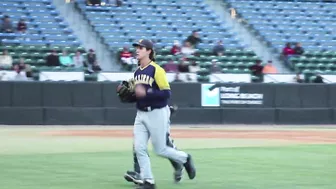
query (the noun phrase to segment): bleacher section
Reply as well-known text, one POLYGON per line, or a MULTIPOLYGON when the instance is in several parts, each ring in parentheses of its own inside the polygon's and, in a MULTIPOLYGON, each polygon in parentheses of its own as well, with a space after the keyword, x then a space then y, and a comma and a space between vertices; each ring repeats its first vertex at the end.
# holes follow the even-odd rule
POLYGON ((189 1, 161 0, 140 1, 130 0, 125 0, 122 7, 106 6, 86 6, 84 1, 77 1, 77 5, 83 12, 93 27, 96 32, 98 32, 108 46, 112 48, 117 48, 127 46, 131 43, 142 38, 148 38, 155 42, 156 47, 160 48, 168 46, 172 46, 174 40, 182 41, 188 37, 193 30, 199 30, 200 36, 204 42, 199 45, 199 48, 212 48, 215 43, 219 40, 223 40, 227 48, 242 48, 245 46, 240 44, 233 34, 228 31, 225 25, 219 22, 211 10, 201 0, 189 1))
POLYGON ((334 73, 336 69, 334 65, 336 56, 336 3, 310 2, 298 1, 294 2, 282 1, 262 1, 240 0, 225 0, 225 2, 229 3, 246 22, 250 27, 268 43, 270 47, 280 54, 282 50, 287 42, 293 43, 300 42, 305 50, 304 56, 293 59, 295 71, 311 72, 316 70, 329 73, 334 73))
MULTIPOLYGON (((78 49, 85 53, 85 49, 81 47, 81 43, 69 28, 66 22, 59 15, 51 0, 31 0, 27 1, 23 0, 2 0, 0 3, 0 15, 1 19, 5 15, 9 16, 16 30, 17 23, 21 18, 25 19, 28 27, 26 34, 14 33, 0 33, 1 45, 0 50, 8 49, 9 53, 13 59, 13 63, 17 63, 19 58, 21 57, 25 59, 25 63, 32 65, 38 70, 65 70, 62 68, 51 68, 45 66, 45 57, 52 49, 56 49, 60 54, 63 49, 66 49, 71 55, 78 49)), ((64 69, 68 71, 73 69, 64 69)))
MULTIPOLYGON (((187 56, 187 61, 184 63, 188 64, 195 60, 198 65, 200 65, 201 69, 198 73, 198 81, 209 81, 210 68, 214 59, 218 61, 218 63, 222 70, 222 73, 250 73, 249 67, 255 64, 256 60, 259 59, 254 52, 250 50, 230 49, 226 49, 223 56, 214 56, 211 49, 199 49, 197 52, 198 56, 187 56)), ((156 57, 157 63, 163 66, 173 59, 176 64, 181 56, 177 55, 170 55, 170 48, 163 48, 157 50, 157 55, 156 57)), ((122 48, 119 48, 118 52, 121 52, 122 48)), ((134 51, 134 48, 130 48, 131 51, 134 51)))
POLYGON ((126 46, 129 47, 131 43, 142 38, 150 39, 155 42, 155 46, 157 54, 157 62, 162 65, 171 60, 177 61, 180 57, 171 55, 170 52, 174 39, 182 42, 190 35, 193 30, 198 30, 201 38, 204 41, 198 45, 198 56, 188 56, 188 61, 196 61, 203 69, 199 72, 201 80, 208 80, 209 70, 212 59, 217 59, 224 73, 249 73, 248 67, 253 64, 258 57, 243 44, 240 43, 236 37, 217 17, 202 0, 186 1, 164 0, 147 0, 143 1, 125 0, 122 7, 108 6, 86 6, 84 2, 77 2, 77 6, 85 16, 95 31, 99 33, 102 39, 111 50, 116 52, 120 52, 122 47, 126 46), (226 49, 226 53, 221 57, 213 56, 212 50, 217 41, 222 40, 226 49))

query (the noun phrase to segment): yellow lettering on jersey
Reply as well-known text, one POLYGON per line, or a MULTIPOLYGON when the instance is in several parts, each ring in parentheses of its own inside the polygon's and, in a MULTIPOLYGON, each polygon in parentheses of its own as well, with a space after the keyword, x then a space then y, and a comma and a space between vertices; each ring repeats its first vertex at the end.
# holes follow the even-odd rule
POLYGON ((135 78, 135 84, 144 84, 148 85, 152 87, 153 81, 154 83, 154 78, 150 77, 150 76, 143 74, 139 75, 138 74, 135 78))

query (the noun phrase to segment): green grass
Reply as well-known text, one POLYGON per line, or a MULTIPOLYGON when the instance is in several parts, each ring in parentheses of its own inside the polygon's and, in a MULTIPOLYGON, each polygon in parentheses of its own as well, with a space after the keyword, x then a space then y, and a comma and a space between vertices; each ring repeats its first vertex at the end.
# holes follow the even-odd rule
MULTIPOLYGON (((176 185, 172 183, 172 168, 167 160, 151 155, 153 171, 159 189, 263 189, 336 189, 336 145, 305 145, 303 146, 278 147, 239 148, 207 149, 193 150, 187 151, 193 154, 198 172, 195 180, 188 180, 185 176, 181 184, 176 185)), ((133 185, 124 181, 122 176, 126 170, 132 167, 132 161, 131 152, 101 152, 97 153, 71 153, 40 155, 4 155, 0 156, 0 189, 7 189, 121 189, 132 188, 133 185)))

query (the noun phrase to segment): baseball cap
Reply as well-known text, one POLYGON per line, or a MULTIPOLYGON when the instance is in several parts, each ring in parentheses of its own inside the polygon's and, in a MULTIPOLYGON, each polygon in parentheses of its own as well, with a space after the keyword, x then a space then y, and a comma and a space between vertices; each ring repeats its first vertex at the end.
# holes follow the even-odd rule
POLYGON ((133 43, 134 48, 135 47, 140 46, 144 47, 148 49, 152 49, 153 48, 153 44, 150 40, 144 39, 139 40, 137 43, 133 43))

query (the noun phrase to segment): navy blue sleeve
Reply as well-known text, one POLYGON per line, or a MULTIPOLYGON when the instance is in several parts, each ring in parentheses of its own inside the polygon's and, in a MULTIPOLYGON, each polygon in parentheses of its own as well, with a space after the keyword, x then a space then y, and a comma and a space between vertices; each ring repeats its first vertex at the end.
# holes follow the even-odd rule
POLYGON ((146 98, 149 99, 169 99, 171 95, 171 91, 169 90, 149 90, 151 91, 147 91, 146 98))

